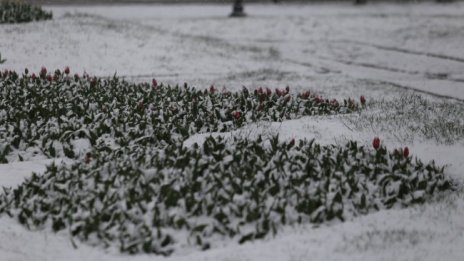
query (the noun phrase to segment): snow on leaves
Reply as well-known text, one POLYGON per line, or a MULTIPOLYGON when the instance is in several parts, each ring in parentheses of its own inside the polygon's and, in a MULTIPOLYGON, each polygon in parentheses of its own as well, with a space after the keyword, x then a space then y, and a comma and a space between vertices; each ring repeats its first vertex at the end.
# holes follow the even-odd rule
POLYGON ((213 86, 208 90, 200 90, 187 86, 166 87, 154 80, 150 83, 131 84, 117 78, 105 79, 92 77, 87 74, 70 76, 70 68, 50 74, 44 67, 37 76, 28 72, 21 76, 11 71, 0 72, 0 162, 5 163, 15 155, 21 160, 27 160, 27 151, 34 149, 47 157, 66 157, 76 159, 76 164, 60 167, 49 165, 43 176, 34 175, 14 190, 5 188, 0 197, 0 213, 16 217, 24 226, 33 227, 51 226, 54 231, 67 230, 75 237, 94 245, 117 246, 122 252, 135 253, 143 252, 169 255, 179 246, 189 244, 206 250, 219 238, 232 238, 241 243, 277 233, 282 225, 313 222, 318 223, 336 219, 343 220, 350 217, 397 205, 404 206, 424 201, 436 192, 452 188, 452 183, 434 163, 425 164, 410 157, 408 147, 400 152, 389 153, 377 137, 371 149, 351 142, 343 146, 321 146, 312 141, 279 141, 278 137, 262 139, 235 138, 231 140, 210 137, 201 145, 183 146, 183 141, 193 134, 231 131, 251 122, 262 121, 281 121, 305 116, 348 113, 361 109, 351 98, 340 102, 323 98, 307 92, 294 96, 288 87, 284 90, 257 89, 254 93, 245 88, 237 93, 219 91, 213 86), (87 144, 88 150, 78 148, 79 144, 87 144))
POLYGON ((35 175, 16 189, 8 190, 0 197, 0 211, 15 217, 23 224, 29 227, 40 227, 50 223, 55 231, 66 229, 75 237, 94 245, 117 246, 124 252, 135 253, 144 252, 168 255, 179 245, 191 244, 207 250, 217 238, 232 238, 241 243, 277 233, 283 225, 313 222, 318 223, 334 219, 341 220, 380 209, 390 208, 396 205, 405 206, 424 201, 436 192, 452 188, 451 181, 443 175, 443 169, 431 163, 426 165, 419 161, 396 153, 388 153, 384 146, 374 150, 351 142, 343 146, 320 146, 313 141, 281 142, 278 138, 253 140, 238 138, 231 140, 209 137, 202 146, 185 147, 180 144, 172 144, 161 150, 141 145, 127 147, 108 153, 102 153, 89 162, 79 162, 71 166, 49 166, 44 175, 40 176, 35 175))
MULTIPOLYGON (((5 131, 0 133, 0 140, 4 146, 4 150, 22 152, 37 146, 46 157, 65 157, 74 158, 81 155, 74 155, 73 139, 87 138, 97 150, 110 149, 102 144, 102 137, 108 137, 114 141, 116 147, 122 147, 137 143, 161 147, 183 140, 196 133, 231 131, 247 123, 259 121, 281 121, 309 115, 348 113, 359 109, 357 104, 345 101, 343 106, 314 96, 304 98, 291 96, 288 89, 274 93, 266 92, 264 98, 262 93, 251 94, 246 88, 236 93, 224 92, 201 90, 186 86, 174 87, 159 85, 154 79, 152 84, 130 84, 115 77, 111 79, 101 79, 84 74, 82 78, 77 75, 71 78, 69 67, 65 68, 64 74, 57 69, 52 75, 44 66, 37 77, 33 74, 20 76, 15 72, 6 71, 0 75, 1 100, 0 105, 0 124, 5 127, 5 131)), ((0 160, 7 162, 7 157, 3 156, 0 160)))

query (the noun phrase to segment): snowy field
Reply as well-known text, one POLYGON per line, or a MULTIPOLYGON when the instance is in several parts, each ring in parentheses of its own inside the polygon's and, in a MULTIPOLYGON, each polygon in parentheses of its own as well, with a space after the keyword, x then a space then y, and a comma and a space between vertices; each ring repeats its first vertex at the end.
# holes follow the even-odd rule
MULTIPOLYGON (((20 72, 26 67, 38 73, 42 65, 50 69, 70 67, 73 72, 109 77, 116 74, 134 82, 150 81, 154 77, 160 82, 171 84, 188 83, 203 89, 213 85, 220 89, 239 90, 242 86, 280 88, 288 86, 297 91, 309 90, 325 97, 343 98, 365 96, 368 100, 367 110, 349 115, 308 117, 280 123, 256 123, 230 133, 214 134, 226 136, 237 135, 278 134, 285 139, 315 138, 319 144, 343 144, 348 140, 356 140, 369 146, 374 136, 379 136, 389 149, 408 145, 412 155, 426 161, 433 160, 446 167, 445 173, 462 185, 464 176, 464 2, 441 5, 426 3, 406 5, 379 4, 356 7, 346 4, 304 5, 246 5, 247 19, 229 19, 230 5, 176 5, 72 6, 45 6, 54 12, 54 20, 20 25, 0 25, 0 52, 7 61, 0 69, 13 69, 20 72)), ((169 258, 145 255, 129 256, 120 254, 114 249, 93 248, 78 242, 76 250, 67 233, 54 234, 50 231, 28 231, 16 221, 4 216, 0 217, 0 260, 297 260, 464 260, 464 192, 460 185, 457 192, 440 196, 425 204, 405 209, 384 210, 343 222, 336 222, 315 227, 310 225, 287 227, 275 237, 240 245, 233 241, 203 252, 195 251, 177 252, 169 258)), ((0 185, 10 187, 18 185, 33 172, 42 172, 52 160, 37 160, 0 165, 0 185)), ((206 134, 192 136, 185 145, 201 142, 206 134)))

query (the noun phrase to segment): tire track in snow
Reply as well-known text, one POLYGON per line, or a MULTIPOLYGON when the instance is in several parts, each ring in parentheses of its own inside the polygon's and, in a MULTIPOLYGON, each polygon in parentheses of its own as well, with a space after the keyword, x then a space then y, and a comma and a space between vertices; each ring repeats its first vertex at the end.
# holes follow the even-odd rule
POLYGON ((464 58, 434 53, 413 50, 402 48, 390 46, 386 46, 382 45, 359 41, 351 40, 347 40, 343 39, 345 40, 336 40, 337 42, 353 44, 368 46, 383 50, 392 51, 408 54, 415 55, 431 57, 439 59, 455 61, 457 62, 464 63, 464 58))
POLYGON ((280 61, 285 62, 287 62, 302 66, 314 69, 316 73, 325 74, 330 73, 334 73, 339 74, 343 71, 337 70, 336 70, 322 66, 318 66, 308 62, 302 62, 295 60, 287 58, 283 59, 280 59, 280 61))
POLYGON ((394 87, 408 90, 412 90, 417 92, 422 93, 436 97, 441 98, 458 101, 463 102, 464 102, 464 99, 459 98, 446 95, 440 94, 433 92, 405 85, 396 83, 391 81, 387 81, 376 79, 363 79, 366 80, 373 80, 379 83, 393 86, 394 87))
POLYGON ((464 80, 464 79, 460 79, 448 78, 448 74, 436 73, 431 73, 420 71, 414 71, 401 69, 385 66, 369 63, 349 61, 340 59, 332 59, 325 57, 319 57, 324 60, 329 60, 341 63, 348 65, 352 65, 362 67, 366 67, 366 68, 382 70, 396 73, 400 73, 412 75, 421 75, 428 79, 447 81, 456 82, 463 82, 464 80))
MULTIPOLYGON (((360 80, 371 80, 383 84, 389 85, 398 88, 415 91, 421 93, 429 95, 436 97, 464 102, 464 99, 434 92, 414 87, 401 84, 387 80, 384 80, 376 78, 363 78, 357 77, 345 72, 349 76, 353 77, 360 80)), ((344 73, 343 68, 337 69, 317 66, 313 64, 294 60, 290 59, 282 59, 288 62, 314 69, 323 68, 325 71, 320 73, 338 73, 336 74, 344 73)), ((316 58, 323 61, 332 62, 338 62, 338 61, 320 57, 316 58)), ((402 70, 392 68, 391 72, 397 73, 402 70)), ((354 65, 349 63, 340 63, 345 66, 349 66, 354 65)), ((373 67, 367 66, 363 68, 374 69, 380 69, 373 67)), ((463 81, 463 79, 455 79, 454 82, 459 82, 463 81)), ((433 80, 444 80, 442 79, 437 79, 437 78, 433 80)))

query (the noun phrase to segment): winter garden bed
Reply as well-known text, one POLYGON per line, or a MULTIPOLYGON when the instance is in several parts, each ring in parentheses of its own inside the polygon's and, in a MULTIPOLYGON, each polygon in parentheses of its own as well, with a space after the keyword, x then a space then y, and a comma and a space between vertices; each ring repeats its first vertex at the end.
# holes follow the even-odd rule
POLYGON ((35 21, 46 20, 52 19, 52 13, 45 11, 41 8, 37 6, 32 5, 21 0, 0 0, 0 23, 22 23, 35 21))
POLYGON ((72 158, 76 163, 65 166, 49 166, 43 175, 34 175, 17 188, 4 188, 0 198, 0 213, 14 217, 29 228, 51 227, 55 231, 66 230, 74 237, 93 245, 116 246, 123 252, 135 253, 144 252, 168 255, 180 247, 190 244, 206 250, 218 238, 232 238, 240 243, 276 234, 283 225, 312 222, 319 223, 335 219, 341 220, 381 209, 424 202, 436 192, 452 189, 452 181, 444 175, 444 169, 431 162, 427 164, 411 157, 407 148, 390 152, 375 138, 372 149, 350 142, 343 146, 322 146, 313 141, 282 141, 277 138, 207 138, 203 144, 186 147, 182 143, 193 134, 230 131, 255 121, 281 121, 309 115, 324 115, 355 112, 362 109, 365 99, 361 99, 361 105, 350 99, 341 101, 323 99, 308 92, 292 95, 289 88, 272 91, 268 89, 248 90, 232 93, 212 87, 207 90, 197 90, 186 85, 173 87, 160 85, 155 81, 150 84, 132 84, 116 78, 106 79, 77 75, 71 76, 68 68, 49 75, 44 67, 38 75, 25 73, 21 76, 14 72, 3 72, 0 77, 1 98, 0 111, 1 162, 30 159, 39 156, 72 158), (89 144, 87 151, 80 150, 78 145, 84 141, 89 144))

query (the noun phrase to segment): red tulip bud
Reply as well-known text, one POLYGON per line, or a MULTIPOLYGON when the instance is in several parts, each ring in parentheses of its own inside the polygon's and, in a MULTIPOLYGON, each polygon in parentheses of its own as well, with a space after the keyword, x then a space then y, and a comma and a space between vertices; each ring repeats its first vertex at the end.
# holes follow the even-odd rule
POLYGON ((272 91, 268 88, 266 88, 266 94, 267 96, 271 96, 272 95, 272 91))
POLYGON ((372 142, 374 149, 378 150, 376 149, 379 149, 380 145, 380 139, 377 137, 376 136, 373 140, 373 144, 372 142))
POLYGON ((282 93, 281 90, 276 88, 275 91, 276 95, 280 97, 281 95, 282 97, 282 93))
POLYGON ((64 73, 67 75, 69 75, 70 71, 70 69, 67 65, 64 70, 64 73))
POLYGON ((52 82, 53 78, 50 74, 47 76, 47 80, 50 82, 52 82))
POLYGON ((290 140, 289 145, 291 147, 295 145, 295 139, 294 138, 290 140))
POLYGON ((34 72, 31 77, 34 82, 36 80, 36 76, 34 72))
POLYGON ((40 72, 40 76, 44 78, 45 78, 45 77, 47 73, 47 71, 46 67, 42 67, 40 72))
POLYGON ((310 91, 303 91, 305 92, 301 93, 301 97, 304 99, 308 99, 310 96, 310 91))
POLYGON ((232 115, 235 120, 239 120, 241 117, 241 112, 239 111, 234 111, 232 114, 232 115))
POLYGON ((365 105, 366 101, 366 100, 364 96, 360 96, 360 101, 363 106, 365 105))
POLYGON ((215 89, 214 85, 211 85, 209 89, 210 93, 215 93, 216 91, 216 87, 215 89))
POLYGON ((409 155, 409 148, 407 147, 406 146, 403 150, 403 155, 406 159, 409 155))

